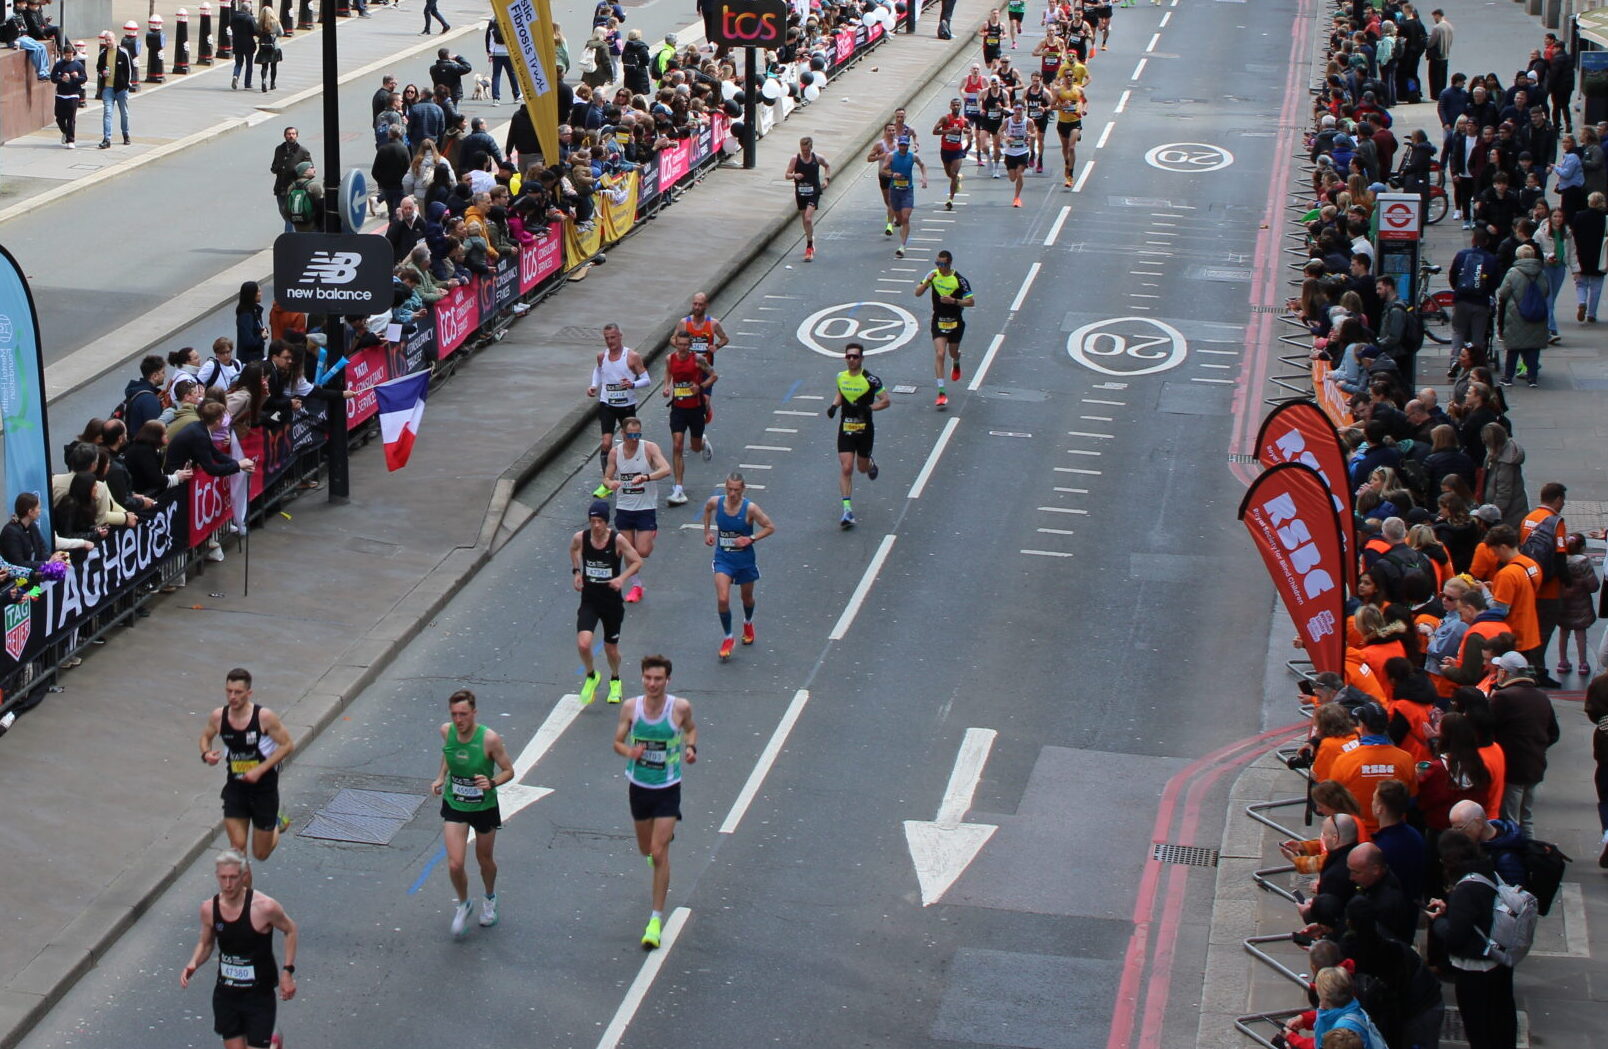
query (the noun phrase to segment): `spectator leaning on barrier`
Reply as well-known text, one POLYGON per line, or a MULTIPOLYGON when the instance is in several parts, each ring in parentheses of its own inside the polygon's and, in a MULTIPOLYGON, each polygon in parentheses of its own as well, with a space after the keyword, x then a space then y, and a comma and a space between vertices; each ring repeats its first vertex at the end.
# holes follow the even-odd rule
POLYGON ((67 561, 68 553, 64 550, 53 550, 53 544, 47 543, 38 525, 41 515, 41 504, 38 496, 31 492, 21 492, 14 501, 14 514, 0 531, 0 556, 7 564, 32 570, 49 561, 67 561))
POLYGON ((154 498, 170 488, 188 481, 194 472, 188 469, 181 469, 169 474, 162 470, 162 461, 168 433, 161 422, 153 421, 147 423, 136 433, 125 454, 125 459, 135 491, 154 498))
POLYGON ((102 447, 106 460, 105 481, 114 502, 143 512, 154 507, 154 500, 137 491, 133 486, 131 474, 123 457, 129 443, 126 425, 122 421, 113 419, 106 422, 103 428, 102 447))
POLYGON ((234 459, 225 455, 218 450, 212 438, 213 431, 223 431, 225 424, 225 407, 221 404, 210 402, 200 406, 198 420, 186 426, 170 439, 165 458, 164 469, 171 472, 188 467, 201 470, 212 476, 229 476, 242 471, 249 473, 255 470, 255 463, 250 458, 234 459))
POLYGON ((178 433, 198 419, 198 411, 206 389, 201 383, 194 381, 182 381, 174 387, 174 401, 173 416, 165 425, 166 440, 171 441, 178 433))

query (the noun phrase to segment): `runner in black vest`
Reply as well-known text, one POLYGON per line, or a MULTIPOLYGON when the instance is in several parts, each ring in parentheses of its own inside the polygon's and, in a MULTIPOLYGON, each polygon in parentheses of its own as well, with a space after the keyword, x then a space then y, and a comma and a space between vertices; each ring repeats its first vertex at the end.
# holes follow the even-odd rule
POLYGON ((800 150, 789 162, 785 177, 794 184, 796 202, 806 239, 804 262, 813 261, 815 253, 813 238, 813 221, 821 195, 829 183, 830 175, 830 164, 822 157, 813 153, 813 139, 806 136, 800 139, 800 150))
POLYGON ((624 609, 623 588, 626 581, 640 569, 642 560, 634 546, 609 526, 610 509, 607 500, 597 499, 591 503, 587 528, 574 534, 570 546, 574 587, 581 595, 577 616, 577 648, 586 673, 580 694, 582 705, 591 703, 601 679, 594 666, 592 650, 595 632, 600 620, 603 626, 605 654, 611 670, 609 702, 620 703, 622 687, 619 675, 620 657, 618 645, 623 624, 624 609))
POLYGON ((283 1042, 275 1031, 276 1009, 275 990, 287 1002, 296 994, 295 965, 298 935, 296 926, 277 901, 248 887, 245 857, 233 849, 219 854, 214 867, 220 892, 200 905, 201 933, 190 960, 181 972, 180 985, 186 989, 194 974, 210 955, 216 942, 220 957, 213 997, 214 1024, 227 1049, 277 1049, 283 1042), (275 928, 285 935, 285 965, 277 967, 272 941, 275 928))
POLYGON ((252 676, 246 669, 234 668, 226 674, 226 705, 213 710, 199 740, 201 761, 211 765, 226 764, 227 778, 221 793, 226 831, 232 848, 245 855, 250 834, 251 855, 261 862, 270 857, 289 821, 280 808, 278 785, 278 765, 294 750, 295 744, 276 714, 252 701, 252 676), (212 750, 213 740, 220 736, 225 750, 212 750))

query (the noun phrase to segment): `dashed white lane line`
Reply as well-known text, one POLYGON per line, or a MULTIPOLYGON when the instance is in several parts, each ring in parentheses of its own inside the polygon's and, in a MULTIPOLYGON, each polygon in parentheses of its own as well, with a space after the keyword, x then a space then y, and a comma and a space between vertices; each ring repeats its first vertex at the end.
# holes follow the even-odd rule
POLYGON ((1200 367, 1205 368, 1223 370, 1231 369, 1234 366, 1225 364, 1218 364, 1202 363, 1200 367))
POLYGON ((1145 276, 1161 276, 1164 274, 1160 271, 1148 271, 1132 270, 1128 272, 1130 275, 1145 276))
POLYGON ((818 416, 819 412, 779 409, 773 410, 773 414, 780 415, 791 416, 814 417, 818 416))
POLYGON ((1088 469, 1068 467, 1053 467, 1053 472, 1069 473, 1081 475, 1090 475, 1099 476, 1103 474, 1103 471, 1095 469, 1088 469))
POLYGON ((1169 9, 1163 16, 1159 23, 1159 28, 1164 28, 1169 24, 1172 12, 1169 9))
POLYGON ((752 450, 776 452, 789 452, 793 450, 791 447, 779 446, 772 446, 748 444, 744 446, 745 450, 752 450))
POLYGON ((1052 246, 1070 214, 1071 206, 1066 204, 1060 210, 1043 242, 1043 246, 1052 246))
POLYGON ((890 534, 884 536, 861 579, 851 595, 848 603, 836 624, 829 634, 829 639, 834 641, 841 640, 850 628, 896 540, 896 535, 890 534))
POLYGON ((774 469, 771 464, 740 463, 738 465, 739 469, 767 470, 774 469))
POLYGON ((680 529, 685 530, 702 530, 703 526, 701 522, 694 522, 690 523, 684 523, 679 526, 680 529))
POLYGON ((1081 398, 1082 403, 1091 404, 1098 404, 1112 406, 1126 406, 1126 402, 1121 402, 1112 400, 1089 398, 1081 398))
POLYGON ((922 468, 918 474, 907 496, 910 499, 916 499, 920 497, 929 479, 960 420, 956 417, 951 417, 947 422, 922 468))
MULTIPOLYGON (((980 388, 1003 341, 1004 335, 1000 333, 995 335, 983 357, 972 379, 968 384, 968 390, 974 392, 980 388)), ((1035 270, 1040 264, 1034 263, 1035 270)))
POLYGON ((1082 191, 1083 187, 1094 167, 1095 162, 1090 159, 1085 165, 1079 174, 1072 188, 1074 193, 1078 193, 1082 191))
POLYGON ((1203 349, 1199 349, 1195 352, 1214 355, 1238 355, 1240 351, 1233 350, 1203 349))
POLYGON ((795 394, 792 399, 797 400, 804 400, 819 401, 827 399, 822 395, 800 394, 795 394))
POLYGON ((1148 60, 1142 57, 1138 62, 1133 73, 1130 78, 1131 81, 1137 81, 1141 77, 1148 60))
POLYGON ((1114 435, 1103 433, 1072 431, 1067 431, 1068 436, 1108 440, 1115 439, 1114 435))
POLYGON ((1191 381, 1200 383, 1221 384, 1232 384, 1234 380, 1226 379, 1221 379, 1197 377, 1191 377, 1191 381))
POLYGON ((1084 421, 1091 421, 1110 422, 1114 421, 1114 417, 1110 417, 1087 415, 1081 415, 1079 418, 1084 421))
POLYGON ((1044 512, 1087 516, 1088 511, 1084 509, 1064 507, 1038 506, 1038 510, 1044 512))
POLYGON ((915 284, 914 280, 906 278, 899 278, 879 277, 875 279, 880 282, 904 284, 915 284))
POLYGON ((1146 54, 1153 53, 1160 40, 1161 35, 1160 32, 1155 32, 1144 50, 1146 54))
POLYGON ((1061 486, 1052 487, 1052 490, 1058 493, 1069 494, 1089 494, 1089 489, 1061 486))
POLYGON ((795 694, 725 819, 718 830, 723 834, 734 833, 759 790, 784 745, 789 734, 801 715, 810 695, 808 690, 800 689, 795 694))
POLYGON ((1060 529, 1044 527, 1034 529, 1036 532, 1045 534, 1060 535, 1066 535, 1068 536, 1077 534, 1073 530, 1067 529, 1060 529))
POLYGON ((1026 555, 1060 558, 1070 558, 1074 555, 1068 552, 1061 552, 1027 548, 1023 548, 1018 551, 1026 555))
POLYGON ((1159 299, 1161 296, 1155 294, 1137 293, 1130 293, 1130 297, 1134 298, 1153 299, 1159 299))
POLYGON ((1013 312, 1019 310, 1025 301, 1033 283, 1041 268, 1041 262, 1033 262, 1009 309, 1013 312))
POLYGON ((1103 149, 1106 145, 1109 138, 1115 126, 1115 121, 1108 121, 1103 130, 1096 144, 1096 149, 1103 149))
POLYGON ((774 433, 796 434, 800 431, 795 428, 767 427, 765 432, 774 433))
POLYGON ((1113 111, 1118 114, 1123 113, 1130 97, 1131 91, 1125 89, 1120 96, 1117 104, 1113 111))
POLYGON ((598 1044, 597 1049, 616 1049, 669 955, 690 914, 690 909, 678 906, 670 914, 662 930, 661 946, 648 955, 598 1044))

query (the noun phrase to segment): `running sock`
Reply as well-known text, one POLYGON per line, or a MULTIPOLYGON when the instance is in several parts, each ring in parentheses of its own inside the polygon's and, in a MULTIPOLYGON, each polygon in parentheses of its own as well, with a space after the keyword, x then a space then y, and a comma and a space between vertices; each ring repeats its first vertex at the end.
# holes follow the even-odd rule
POLYGON ((751 623, 754 617, 755 605, 753 604, 746 604, 743 606, 744 614, 744 619, 745 623, 751 623))
POLYGON ((722 627, 724 637, 728 639, 732 637, 732 613, 728 610, 717 613, 722 627))
POLYGON ((945 390, 945 381, 943 377, 938 377, 937 382, 937 389, 942 394, 945 390))
POLYGON ((664 917, 663 912, 656 910, 651 912, 650 918, 653 920, 659 920, 662 924, 664 917))
POLYGON ((847 498, 842 498, 842 506, 845 511, 851 510, 851 499, 847 498))

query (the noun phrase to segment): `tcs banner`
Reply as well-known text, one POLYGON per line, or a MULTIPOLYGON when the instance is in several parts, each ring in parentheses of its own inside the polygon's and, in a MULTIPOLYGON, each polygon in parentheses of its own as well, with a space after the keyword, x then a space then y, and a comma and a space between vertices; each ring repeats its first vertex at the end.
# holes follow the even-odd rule
POLYGON ((784 43, 787 25, 788 7, 786 0, 706 0, 703 7, 706 35, 710 43, 720 46, 742 47, 779 48, 784 43))
POLYGON ((1331 495, 1335 511, 1340 516, 1348 584, 1354 591, 1358 572, 1354 515, 1344 450, 1337 432, 1327 415, 1312 401, 1304 399, 1286 402, 1273 409, 1264 420, 1256 440, 1256 452, 1259 460, 1266 469, 1284 462, 1300 462, 1317 472, 1331 495))
POLYGON ((1314 667, 1320 672, 1344 673, 1344 565, 1339 521, 1330 493, 1316 471, 1299 462, 1285 462, 1271 468, 1254 480, 1239 509, 1239 519, 1246 525, 1314 667))

